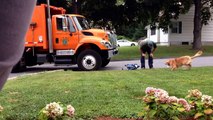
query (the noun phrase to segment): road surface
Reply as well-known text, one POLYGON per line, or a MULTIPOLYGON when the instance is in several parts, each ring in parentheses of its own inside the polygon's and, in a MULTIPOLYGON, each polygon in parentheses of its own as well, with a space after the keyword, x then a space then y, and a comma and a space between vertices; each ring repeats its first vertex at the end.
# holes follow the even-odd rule
MULTIPOLYGON (((44 71, 58 70, 62 69, 69 70, 78 71, 77 67, 76 65, 72 66, 54 66, 54 64, 45 64, 43 65, 31 67, 28 68, 27 71, 19 73, 11 73, 9 77, 10 79, 15 77, 24 75, 29 74, 36 73, 44 71)), ((130 60, 126 61, 111 61, 106 67, 101 69, 102 70, 122 70, 122 68, 125 69, 125 65, 128 64, 136 64, 140 65, 140 61, 138 60, 130 60)), ((193 67, 209 66, 213 66, 213 56, 208 56, 210 57, 200 57, 193 59, 192 66, 193 67)), ((169 58, 164 58, 162 59, 154 59, 154 68, 165 68, 168 67, 164 64, 166 60, 171 59, 169 58)), ((148 67, 147 63, 148 63, 146 59, 146 66, 148 67)))

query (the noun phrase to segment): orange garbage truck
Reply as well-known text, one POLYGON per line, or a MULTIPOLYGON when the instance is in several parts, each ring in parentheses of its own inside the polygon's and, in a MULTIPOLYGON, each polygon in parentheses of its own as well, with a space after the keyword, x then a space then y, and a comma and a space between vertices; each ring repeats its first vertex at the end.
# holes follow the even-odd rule
POLYGON ((59 7, 49 6, 45 4, 42 4, 35 7, 31 23, 27 32, 25 39, 25 49, 22 57, 20 61, 14 66, 13 71, 17 72, 28 66, 40 65, 48 62, 53 63, 56 65, 70 65, 77 64, 79 69, 86 71, 96 70, 101 67, 105 67, 110 61, 112 57, 118 53, 116 35, 112 32, 100 29, 94 29, 90 28, 88 23, 85 17, 81 15, 73 14, 65 14, 65 9, 59 7))

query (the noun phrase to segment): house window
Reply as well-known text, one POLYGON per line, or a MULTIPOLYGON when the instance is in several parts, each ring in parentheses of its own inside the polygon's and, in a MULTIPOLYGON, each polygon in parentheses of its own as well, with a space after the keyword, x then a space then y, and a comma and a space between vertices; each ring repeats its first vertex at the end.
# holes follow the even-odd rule
POLYGON ((156 27, 152 27, 151 30, 151 35, 155 35, 156 33, 156 27))
POLYGON ((173 22, 171 26, 171 32, 174 33, 181 34, 182 32, 182 22, 173 22))

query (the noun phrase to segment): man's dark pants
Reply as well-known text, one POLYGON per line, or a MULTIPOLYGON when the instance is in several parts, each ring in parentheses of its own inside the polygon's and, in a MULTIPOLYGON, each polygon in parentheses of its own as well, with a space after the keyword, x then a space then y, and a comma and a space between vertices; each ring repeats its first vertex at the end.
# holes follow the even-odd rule
MULTIPOLYGON (((153 68, 153 57, 149 54, 151 54, 151 50, 147 50, 142 52, 144 53, 142 54, 146 54, 147 52, 148 56, 148 64, 150 69, 153 68)), ((145 56, 142 56, 141 54, 141 68, 145 68, 145 56)))

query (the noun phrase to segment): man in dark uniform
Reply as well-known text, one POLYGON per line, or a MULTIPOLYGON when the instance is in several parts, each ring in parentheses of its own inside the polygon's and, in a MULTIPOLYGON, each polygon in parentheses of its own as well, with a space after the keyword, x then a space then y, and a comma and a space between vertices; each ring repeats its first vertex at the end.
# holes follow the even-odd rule
POLYGON ((154 41, 148 40, 144 40, 139 43, 140 47, 141 57, 141 68, 145 69, 145 57, 147 52, 148 56, 148 64, 150 69, 154 68, 153 67, 153 54, 155 51, 157 47, 156 43, 152 42, 154 41))

